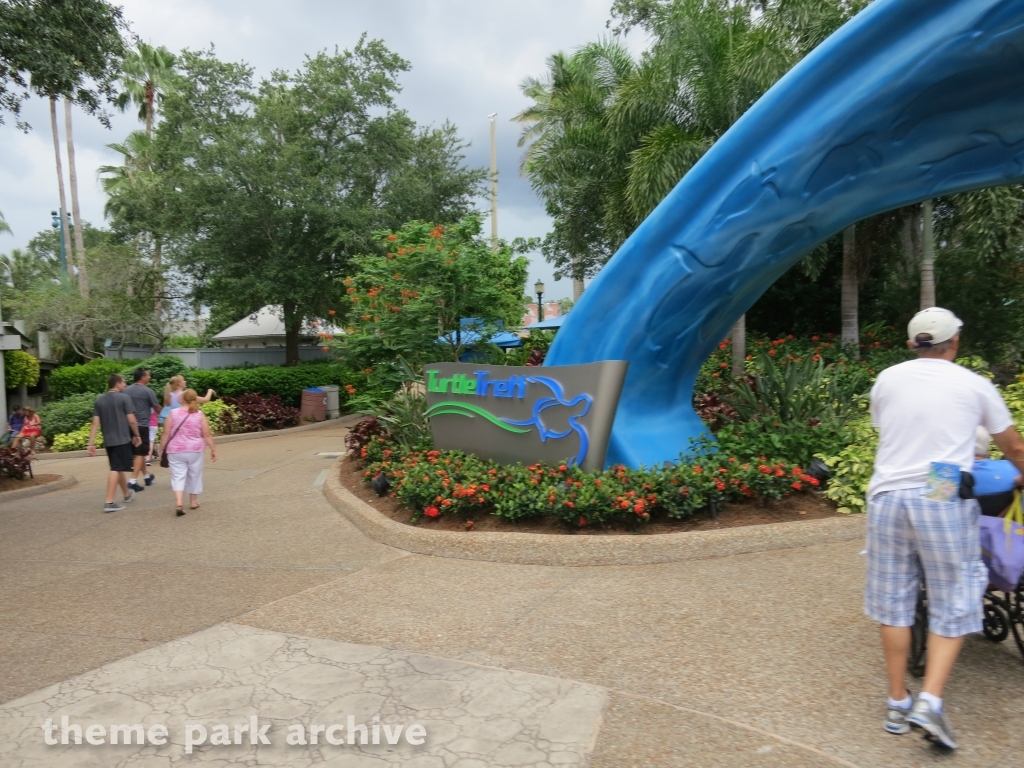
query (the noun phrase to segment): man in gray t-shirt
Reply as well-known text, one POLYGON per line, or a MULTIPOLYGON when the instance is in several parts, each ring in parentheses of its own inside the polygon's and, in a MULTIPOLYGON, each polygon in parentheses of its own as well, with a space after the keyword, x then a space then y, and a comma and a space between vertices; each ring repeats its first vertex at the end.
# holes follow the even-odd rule
POLYGON ((146 459, 150 454, 149 427, 151 414, 155 411, 158 415, 161 409, 154 392, 148 385, 151 378, 150 370, 140 367, 133 372, 134 383, 124 389, 123 393, 131 399, 134 414, 139 427, 141 443, 133 448, 134 458, 132 476, 128 483, 130 489, 137 492, 142 491, 154 481, 154 475, 150 473, 144 474, 144 485, 140 484, 139 477, 144 472, 146 459))
POLYGON ((131 399, 123 393, 125 386, 124 377, 112 373, 108 380, 109 391, 95 399, 94 414, 90 428, 88 451, 90 456, 96 456, 95 437, 97 430, 101 428, 110 467, 104 512, 118 511, 125 508, 114 501, 116 489, 120 485, 126 503, 132 500, 135 492, 128 488, 127 475, 132 469, 132 447, 141 444, 138 425, 134 413, 131 399))

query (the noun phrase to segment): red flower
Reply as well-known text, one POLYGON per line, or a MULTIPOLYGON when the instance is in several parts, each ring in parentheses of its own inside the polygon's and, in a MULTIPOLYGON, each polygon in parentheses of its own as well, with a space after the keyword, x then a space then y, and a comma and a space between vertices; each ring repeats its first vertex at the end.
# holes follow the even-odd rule
POLYGON ((798 491, 802 490, 803 486, 802 486, 801 482, 798 481, 791 484, 794 489, 798 491))
POLYGON ((428 505, 424 510, 424 515, 431 518, 436 518, 440 515, 440 511, 437 507, 433 505, 428 505))
POLYGON ((452 501, 449 499, 445 499, 441 502, 442 506, 449 507, 452 505, 452 501))
POLYGON ((769 351, 769 355, 771 356, 775 356, 776 354, 776 349, 770 349, 769 351))
POLYGON ((584 527, 587 525, 587 521, 585 517, 580 517, 578 523, 579 527, 584 527))
POLYGON ((558 468, 559 471, 563 472, 567 471, 568 467, 564 464, 560 464, 558 468))
POLYGON ((726 487, 725 483, 724 483, 720 480, 716 480, 715 483, 716 488, 720 491, 724 491, 726 487))

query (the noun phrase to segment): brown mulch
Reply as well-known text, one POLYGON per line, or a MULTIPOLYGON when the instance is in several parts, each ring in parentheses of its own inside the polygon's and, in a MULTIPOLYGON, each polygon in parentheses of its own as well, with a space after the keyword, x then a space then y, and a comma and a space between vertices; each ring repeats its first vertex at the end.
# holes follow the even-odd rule
POLYGON ((0 476, 0 493, 15 490, 36 486, 59 479, 62 475, 54 474, 36 474, 34 478, 28 478, 20 480, 6 476, 0 476))
MULTIPOLYGON (((708 513, 684 520, 676 520, 663 515, 654 515, 649 522, 640 527, 630 527, 623 524, 570 529, 557 519, 550 518, 513 522, 495 515, 483 514, 473 516, 473 531, 511 532, 576 535, 655 534, 710 530, 762 524, 819 519, 840 516, 832 503, 812 492, 791 494, 779 501, 765 503, 725 504, 713 520, 708 513)), ((378 497, 369 484, 363 482, 363 471, 350 459, 346 458, 341 466, 341 482, 352 493, 391 519, 404 524, 411 524, 413 512, 391 497, 378 497)), ((414 525, 428 530, 465 531, 465 519, 456 515, 443 515, 435 519, 424 518, 414 525)))

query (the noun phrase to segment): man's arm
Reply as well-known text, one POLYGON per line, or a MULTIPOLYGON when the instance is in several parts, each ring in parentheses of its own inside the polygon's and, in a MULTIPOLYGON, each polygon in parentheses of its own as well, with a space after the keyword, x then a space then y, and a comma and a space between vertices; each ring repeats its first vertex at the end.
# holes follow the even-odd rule
MULTIPOLYGON (((1024 474, 1024 442, 1015 427, 1010 427, 1002 432, 992 435, 992 439, 1003 453, 1006 459, 1012 463, 1023 476, 1024 474)), ((1018 476, 1018 485, 1022 479, 1018 476)))
POLYGON ((94 456, 96 454, 96 450, 94 442, 97 430, 100 424, 100 420, 98 415, 94 415, 91 422, 90 430, 87 447, 88 452, 90 456, 94 456))
POLYGON ((128 413, 127 417, 133 437, 132 440, 132 445, 137 447, 141 444, 141 440, 138 423, 134 413, 128 413))

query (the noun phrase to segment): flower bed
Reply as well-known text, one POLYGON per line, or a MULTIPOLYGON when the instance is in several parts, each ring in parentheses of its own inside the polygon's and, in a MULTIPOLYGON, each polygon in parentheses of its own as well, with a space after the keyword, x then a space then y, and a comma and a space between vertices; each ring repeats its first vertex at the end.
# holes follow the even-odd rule
POLYGON ((600 472, 587 472, 570 465, 547 466, 542 464, 505 466, 458 452, 436 450, 403 452, 381 435, 371 437, 354 453, 368 483, 383 476, 390 484, 390 494, 412 512, 412 522, 451 515, 467 518, 491 514, 512 522, 543 517, 553 518, 574 529, 595 525, 644 526, 655 514, 677 520, 689 518, 701 510, 715 510, 727 503, 777 500, 794 493, 812 489, 820 483, 798 466, 781 462, 745 462, 720 454, 706 454, 698 461, 670 468, 633 470, 619 465, 600 472))

